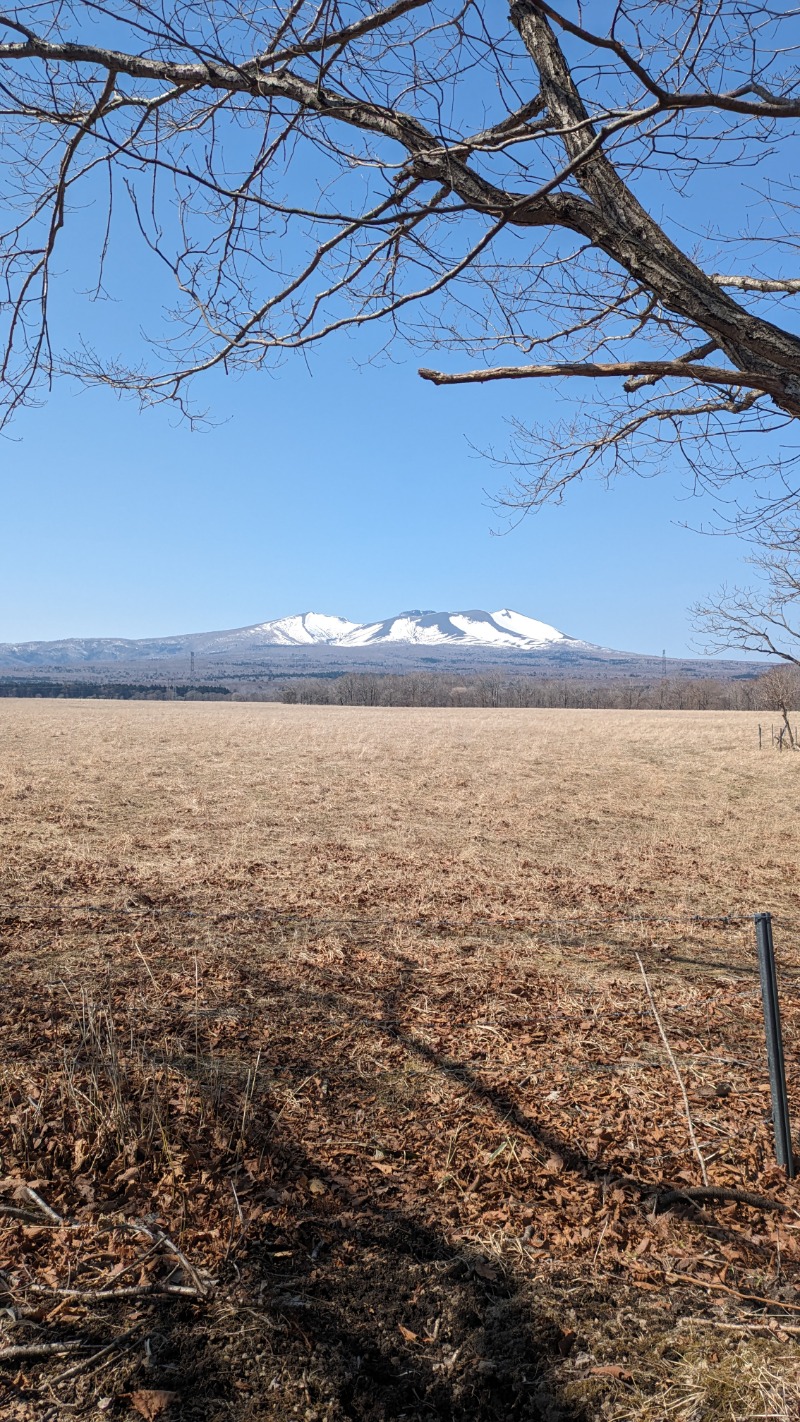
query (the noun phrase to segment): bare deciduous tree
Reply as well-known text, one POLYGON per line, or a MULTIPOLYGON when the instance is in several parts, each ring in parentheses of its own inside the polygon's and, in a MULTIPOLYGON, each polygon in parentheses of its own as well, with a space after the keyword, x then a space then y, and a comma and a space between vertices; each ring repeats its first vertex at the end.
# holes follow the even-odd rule
POLYGON ((768 708, 780 711, 783 723, 778 744, 779 748, 800 749, 790 718, 800 702, 800 678, 797 667, 785 665, 772 667, 759 680, 759 691, 764 705, 768 708))
POLYGON ((790 717, 800 701, 800 534, 791 520, 765 521, 751 537, 756 550, 748 561, 755 571, 757 580, 751 585, 723 588, 718 594, 693 608, 695 623, 703 638, 703 649, 708 652, 739 650, 773 659, 776 664, 760 677, 758 685, 764 706, 781 711, 784 724, 780 743, 798 749, 790 717))
MULTIPOLYGON (((773 200, 774 228, 740 208, 725 231, 690 235, 694 201, 708 172, 742 168, 757 188, 761 159, 778 176, 779 154, 797 135, 800 107, 797 16, 760 0, 622 0, 587 11, 574 1, 513 0, 510 15, 483 0, 290 0, 275 6, 255 0, 31 0, 0 18, 0 87, 3 115, 0 262, 4 352, 0 369, 7 417, 59 372, 185 407, 190 380, 216 367, 243 370, 310 347, 339 331, 368 327, 447 353, 465 352, 479 367, 462 373, 425 369, 420 373, 437 384, 540 379, 593 382, 597 403, 548 436, 519 421, 517 505, 535 507, 590 469, 651 468, 661 443, 680 447, 701 486, 721 490, 742 474, 736 443, 743 435, 780 430, 800 416, 800 340, 783 317, 782 303, 800 293, 800 274, 781 267, 796 255, 791 199, 765 176, 761 198, 773 200), (98 251, 97 293, 114 281, 115 241, 134 233, 176 293, 159 326, 150 310, 151 340, 120 358, 69 335, 55 339, 70 310, 53 315, 54 280, 65 227, 76 222, 98 251), (721 274, 714 269, 719 253, 732 250, 744 269, 721 274)), ((788 460, 773 506, 786 509, 796 496, 788 460)), ((137 300, 158 286, 143 263, 137 270, 137 300)))
POLYGON ((715 596, 693 608, 695 623, 702 635, 704 650, 714 652, 737 650, 768 657, 793 666, 800 666, 800 534, 791 522, 765 522, 753 536, 755 551, 748 561, 755 571, 756 579, 752 585, 724 588, 715 596))

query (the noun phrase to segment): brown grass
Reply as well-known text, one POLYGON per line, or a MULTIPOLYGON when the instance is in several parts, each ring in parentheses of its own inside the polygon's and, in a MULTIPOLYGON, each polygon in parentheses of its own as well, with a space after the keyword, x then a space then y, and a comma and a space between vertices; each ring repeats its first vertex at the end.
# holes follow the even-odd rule
POLYGON ((123 1417, 137 1388, 174 1393, 168 1417, 357 1418, 795 1417, 800 1403, 797 1190, 774 1168, 751 924, 734 920, 765 908, 775 912, 792 1102, 800 1109, 795 1043, 800 1022, 800 824, 797 813, 800 756, 758 746, 757 716, 747 714, 301 708, 237 704, 17 702, 0 700, 0 926, 3 936, 3 1201, 18 1210, 28 1183, 75 1226, 67 1232, 9 1215, 0 1261, 13 1311, 0 1347, 45 1336, 104 1343, 133 1329, 133 1341, 57 1386, 66 1361, 28 1363, 5 1400, 21 1419, 41 1418, 46 1386, 88 1415, 123 1417), (145 1249, 130 1225, 154 1217, 214 1284, 210 1300, 44 1307, 36 1288, 106 1288, 120 1270, 143 1285, 186 1283, 163 1248, 145 1249), (681 1071, 712 1184, 776 1197, 793 1207, 788 1215, 728 1202, 655 1212, 659 1191, 699 1180, 679 1096, 632 953, 641 952, 681 1071))
POLYGON ((800 767, 793 756, 757 750, 756 716, 749 714, 298 708, 263 705, 7 702, 0 709, 0 772, 4 789, 7 873, 18 863, 25 894, 36 868, 57 893, 142 883, 152 892, 206 895, 220 884, 259 876, 258 902, 281 908, 353 907, 464 915, 624 906, 675 912, 752 911, 757 900, 776 910, 799 903, 792 868, 800 856, 800 823, 781 808, 796 792, 800 767))

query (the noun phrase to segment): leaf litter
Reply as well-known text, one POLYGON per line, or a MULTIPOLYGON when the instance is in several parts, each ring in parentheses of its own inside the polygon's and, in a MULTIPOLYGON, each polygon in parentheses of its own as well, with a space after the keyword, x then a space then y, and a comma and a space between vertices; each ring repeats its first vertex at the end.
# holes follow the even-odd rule
MULTIPOLYGON (((552 920, 532 925, 513 903, 494 909, 452 896, 446 912, 408 914, 401 893, 381 905, 275 905, 262 870, 243 877, 237 866, 180 886, 130 885, 100 853, 83 883, 73 867, 60 889, 32 869, 37 853, 23 844, 4 868, 0 1208, 0 1406, 12 1422, 33 1422, 66 1405, 89 1417, 405 1419, 796 1417, 800 1394, 798 1365, 800 1192, 774 1165, 760 1005, 748 925, 718 919, 638 924, 576 891, 575 879, 547 880, 552 920), (681 1077, 712 1192, 704 1198, 681 1099, 633 955, 640 952, 681 1077)), ((797 1101, 798 964, 784 934, 781 989, 791 1100, 797 1101)))
MULTIPOLYGON (((49 913, 60 944, 58 965, 31 920, 5 938, 27 970, 11 980, 2 1002, 4 1056, 0 1267, 10 1321, 1 1329, 4 1345, 54 1343, 85 1350, 70 1379, 71 1395, 87 1400, 113 1376, 138 1412, 130 1380, 153 1369, 171 1410, 190 1417, 199 1376, 208 1416, 232 1387, 244 1417, 270 1371, 277 1417, 305 1374, 309 1416, 382 1416, 412 1406, 402 1356, 412 1348, 414 1385, 441 1416, 576 1415, 599 1384, 656 1388, 660 1367, 647 1353, 654 1327, 662 1341, 685 1312, 716 1326, 727 1318, 769 1325, 772 1347, 793 1337, 779 1329, 800 1315, 798 1280, 800 1194, 773 1165, 757 986, 750 977, 710 985, 699 972, 677 979, 653 945, 653 973, 713 1185, 788 1207, 774 1210, 689 1195, 699 1180, 680 1100, 635 974, 619 948, 600 944, 584 954, 580 985, 548 961, 549 945, 495 925, 461 971, 458 932, 396 925, 387 944, 361 944, 329 925, 293 928, 228 918, 214 959, 205 940, 201 991, 194 990, 195 925, 183 944, 171 924, 168 966, 159 950, 166 925, 156 916, 138 926, 156 983, 129 950, 130 927, 110 914, 91 930, 49 913), (344 1320, 358 1333, 358 1352, 342 1360, 344 1320), (222 1346, 213 1324, 257 1343, 222 1346)), ((22 1358, 7 1404, 47 1385, 64 1360, 22 1358)), ((800 1001, 783 992, 787 1039, 796 1029, 800 1001)))

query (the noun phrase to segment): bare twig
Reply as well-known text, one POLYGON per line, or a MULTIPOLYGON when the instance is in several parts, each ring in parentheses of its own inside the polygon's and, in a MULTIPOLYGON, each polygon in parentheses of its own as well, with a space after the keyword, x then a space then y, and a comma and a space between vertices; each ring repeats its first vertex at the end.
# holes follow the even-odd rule
POLYGON ((95 1345, 79 1340, 66 1340, 61 1342, 24 1345, 15 1345, 0 1349, 0 1362, 12 1362, 39 1359, 72 1352, 90 1349, 95 1345))
POLYGON ((63 1220, 42 1198, 32 1187, 26 1185, 25 1190, 28 1195, 51 1222, 60 1225, 64 1224, 63 1220))
POLYGON ((40 1225, 42 1222, 39 1216, 31 1211, 7 1205, 0 1204, 0 1215, 6 1216, 24 1221, 31 1224, 40 1225))
POLYGON ((800 1336, 800 1326, 790 1325, 781 1318, 773 1316, 769 1319, 757 1318, 744 1322, 736 1322, 692 1316, 684 1316, 676 1320, 678 1326, 703 1326, 725 1331, 736 1331, 757 1333, 775 1336, 777 1331, 793 1336, 800 1336))
POLYGON ((50 1379, 50 1386, 67 1381, 82 1372, 87 1368, 92 1368, 102 1358, 116 1351, 120 1348, 129 1346, 136 1337, 142 1334, 143 1328, 141 1323, 137 1323, 134 1327, 119 1335, 90 1356, 81 1360, 67 1370, 50 1379))
POLYGON ((609 363, 587 362, 565 362, 554 364, 522 365, 491 367, 464 372, 450 373, 421 367, 417 373, 424 379, 438 385, 485 383, 498 380, 571 378, 636 378, 641 377, 690 379, 698 383, 757 389, 767 392, 770 388, 770 377, 743 371, 714 367, 681 360, 635 360, 609 363))
POLYGON ((698 1160, 704 1187, 709 1185, 705 1162, 699 1147, 693 1125, 688 1097, 682 1077, 665 1032, 641 958, 637 952, 636 958, 643 980, 648 999, 665 1049, 680 1089, 691 1143, 698 1160))
POLYGON ((207 1296, 209 1289, 207 1281, 203 1279, 195 1267, 187 1257, 167 1234, 158 1228, 137 1223, 124 1226, 144 1235, 156 1244, 163 1246, 167 1251, 176 1257, 187 1275, 193 1282, 194 1290, 203 1297, 207 1296))
POLYGON ((157 984, 149 965, 138 944, 134 943, 134 949, 145 967, 147 972, 154 987, 157 989, 157 984))
POLYGON ((763 293, 780 293, 795 294, 800 293, 800 278, 763 278, 747 275, 726 275, 714 273, 710 279, 721 287, 763 293))
POLYGON ((64 1287, 52 1287, 34 1283, 30 1285, 31 1292, 50 1297, 71 1299, 88 1303, 102 1303, 120 1300, 153 1297, 176 1297, 196 1299, 200 1296, 196 1287, 169 1285, 161 1285, 157 1283, 113 1289, 84 1289, 64 1287))
POLYGON ((658 1209, 666 1209, 669 1205, 683 1201, 691 1202, 709 1200, 744 1203, 754 1208, 768 1210, 787 1211, 791 1208, 784 1202, 747 1191, 731 1188, 704 1186, 671 1190, 657 1196, 656 1201, 658 1209))
POLYGON ((665 1276, 668 1283, 676 1281, 687 1283, 699 1288, 721 1291, 746 1302, 752 1302, 786 1310, 793 1313, 800 1313, 800 1304, 795 1304, 785 1300, 776 1300, 765 1296, 736 1289, 717 1280, 676 1273, 670 1273, 665 1276))

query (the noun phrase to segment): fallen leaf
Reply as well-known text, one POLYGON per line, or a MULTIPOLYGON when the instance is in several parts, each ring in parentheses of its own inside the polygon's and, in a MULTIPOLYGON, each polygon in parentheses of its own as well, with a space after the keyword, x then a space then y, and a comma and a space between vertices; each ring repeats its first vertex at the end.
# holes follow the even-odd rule
POLYGON ((158 1389, 140 1389, 131 1394, 131 1405, 147 1422, 151 1422, 170 1406, 177 1397, 175 1392, 158 1389))
POLYGON ((497 1282, 499 1278, 499 1273, 494 1267, 482 1261, 478 1261, 473 1264, 474 1273, 481 1278, 493 1282, 497 1282))
POLYGON ((311 1193, 315 1195, 320 1195, 325 1193, 327 1188, 324 1182, 318 1178, 312 1178, 309 1183, 308 1188, 311 1193))
POLYGON ((616 1364, 596 1365, 589 1370, 589 1375, 597 1377, 610 1377, 628 1381, 632 1379, 632 1374, 620 1365, 616 1364))
POLYGON ((557 1346, 559 1354, 564 1357, 568 1356, 575 1346, 577 1340, 577 1336, 575 1332, 571 1330, 565 1330, 561 1335, 557 1342, 557 1346))
POLYGON ((398 1329, 406 1341, 411 1342, 415 1342, 419 1341, 418 1335, 416 1333, 402 1325, 398 1325, 398 1329))

